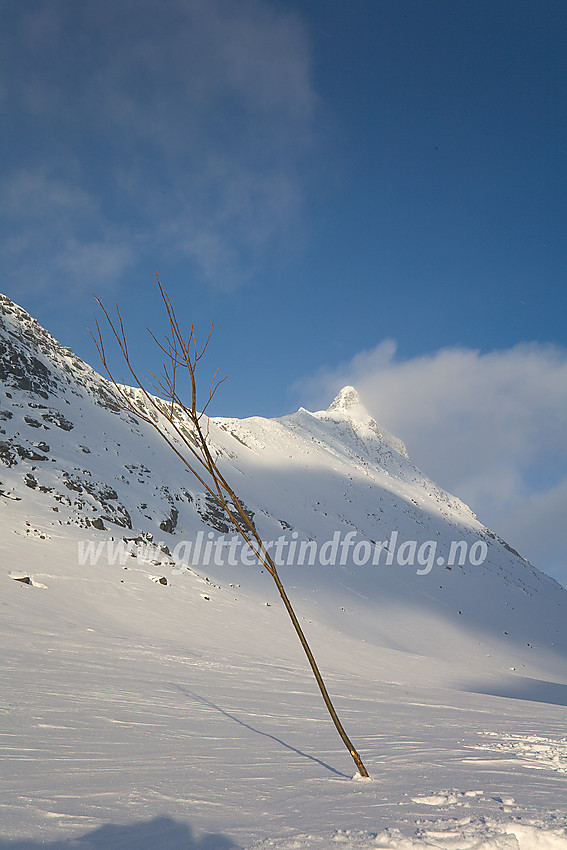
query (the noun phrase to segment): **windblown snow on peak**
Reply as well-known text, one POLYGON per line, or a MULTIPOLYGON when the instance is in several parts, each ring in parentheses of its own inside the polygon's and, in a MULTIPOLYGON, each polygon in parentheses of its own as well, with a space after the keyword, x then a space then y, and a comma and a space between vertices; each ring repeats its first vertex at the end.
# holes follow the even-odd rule
POLYGON ((406 458, 408 457, 405 445, 400 439, 394 436, 381 426, 370 415, 361 400, 358 392, 353 386, 345 386, 336 396, 327 410, 319 412, 315 415, 322 419, 332 419, 336 421, 349 422, 358 435, 376 436, 385 444, 406 458))
POLYGON ((343 387, 334 399, 328 409, 329 411, 334 410, 349 412, 355 416, 358 410, 362 417, 366 418, 368 414, 366 410, 363 406, 358 393, 354 387, 348 385, 343 387))

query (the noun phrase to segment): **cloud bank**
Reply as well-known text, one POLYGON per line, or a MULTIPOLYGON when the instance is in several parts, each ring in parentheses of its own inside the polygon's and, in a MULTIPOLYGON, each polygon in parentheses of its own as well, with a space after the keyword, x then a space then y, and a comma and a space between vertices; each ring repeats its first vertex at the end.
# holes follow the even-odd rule
POLYGON ((404 361, 396 358, 396 344, 389 339, 371 350, 362 352, 338 368, 302 380, 296 387, 313 407, 326 407, 333 395, 346 383, 356 386, 368 409, 386 428, 405 441, 411 459, 443 487, 462 498, 476 512, 480 520, 504 538, 535 565, 567 583, 567 350, 536 344, 521 344, 509 349, 484 353, 468 349, 446 349, 404 361))

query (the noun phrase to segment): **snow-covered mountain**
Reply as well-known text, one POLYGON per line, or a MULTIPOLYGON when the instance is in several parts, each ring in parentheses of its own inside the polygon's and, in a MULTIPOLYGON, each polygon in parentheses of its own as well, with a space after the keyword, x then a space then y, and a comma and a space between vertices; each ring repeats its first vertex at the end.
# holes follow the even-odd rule
MULTIPOLYGON (((14 690, 10 703, 10 731, 18 752, 33 730, 39 757, 18 756, 13 769, 16 802, 7 804, 9 835, 66 836, 111 820, 123 823, 121 779, 129 790, 132 816, 149 817, 166 810, 177 816, 185 804, 201 819, 199 828, 232 829, 239 843, 316 830, 317 840, 367 846, 371 821, 358 789, 347 793, 359 798, 323 830, 325 806, 339 806, 332 791, 311 799, 313 818, 285 792, 283 806, 302 812, 273 830, 252 830, 256 800, 255 782, 282 753, 270 751, 274 744, 296 758, 289 768, 296 779, 313 767, 337 779, 350 769, 319 703, 272 580, 245 553, 230 524, 153 428, 117 407, 109 382, 60 344, 22 309, 0 295, 0 550, 7 644, 12 647, 8 672, 14 690), (39 765, 55 763, 68 746, 80 787, 76 792, 55 764, 60 803, 32 778, 39 765), (137 738, 138 724, 146 724, 169 753, 178 719, 183 749, 178 759, 154 772, 145 763, 163 757, 137 738), (143 792, 111 745, 124 746, 129 760, 143 754, 143 792), (96 774, 95 738, 109 757, 113 779, 109 790, 96 774), (208 738, 224 783, 235 781, 223 794, 217 782, 207 791, 208 738), (180 787, 196 781, 200 803, 192 808, 180 787), (363 829, 354 842, 330 827, 363 829), (242 736, 261 749, 259 760, 246 754, 242 736), (231 809, 230 823, 218 815, 224 804, 231 809), (171 737, 155 716, 167 717, 171 737), (79 815, 81 795, 89 814, 79 815), (124 723, 125 738, 112 733, 124 723)), ((479 521, 467 506, 438 487, 412 464, 402 442, 385 431, 367 412, 354 388, 345 387, 326 411, 305 410, 278 419, 210 419, 210 440, 225 474, 280 565, 280 573, 372 773, 383 774, 384 759, 397 752, 400 734, 410 740, 423 723, 409 707, 420 705, 431 718, 439 710, 423 746, 430 744, 445 721, 462 736, 465 732, 454 720, 464 711, 472 742, 463 745, 486 753, 506 749, 506 740, 530 750, 513 725, 495 741, 478 718, 518 705, 537 734, 530 707, 545 705, 544 729, 551 733, 567 703, 567 591, 540 572, 479 521)), ((471 791, 438 789, 433 770, 418 771, 413 786, 404 766, 394 780, 392 795, 409 793, 413 808, 487 803, 476 779, 471 791)), ((390 797, 380 825, 393 831, 381 846, 400 846, 412 816, 402 820, 390 797)), ((548 763, 567 773, 563 759, 566 747, 547 734, 548 763)), ((260 806, 275 821, 282 796, 268 794, 260 806)), ((475 758, 460 760, 459 789, 475 758)), ((367 789, 363 796, 377 818, 380 805, 367 789)))

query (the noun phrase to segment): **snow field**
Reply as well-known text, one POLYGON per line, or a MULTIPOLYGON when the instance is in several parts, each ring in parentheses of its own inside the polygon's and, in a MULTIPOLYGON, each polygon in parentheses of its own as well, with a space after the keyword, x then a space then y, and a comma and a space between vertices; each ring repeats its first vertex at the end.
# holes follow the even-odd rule
POLYGON ((3 383, 0 390, 0 634, 3 648, 2 769, 0 850, 228 850, 232 848, 435 848, 446 850, 566 850, 567 595, 564 589, 536 569, 410 462, 403 444, 369 417, 353 388, 345 388, 326 411, 297 413, 277 419, 211 419, 211 445, 227 478, 244 501, 263 540, 291 539, 318 546, 350 534, 366 546, 398 536, 409 547, 433 540, 441 557, 458 541, 486 549, 486 561, 458 563, 435 559, 426 575, 392 553, 390 564, 358 564, 354 555, 344 564, 286 564, 280 572, 338 711, 372 777, 362 781, 330 721, 271 578, 257 567, 191 563, 179 571, 166 552, 180 542, 226 532, 226 521, 152 428, 117 410, 105 381, 7 298, 0 296, 3 383), (123 560, 82 561, 80 546, 125 543, 132 548, 123 560))
POLYGON ((30 586, 3 575, 5 671, 3 834, 15 840, 57 843, 81 837, 80 847, 114 846, 131 848, 129 829, 136 838, 136 849, 164 846, 186 825, 221 848, 226 840, 240 847, 412 847, 565 850, 565 707, 462 691, 437 659, 420 657, 421 676, 415 677, 415 656, 347 636, 333 640, 326 604, 304 623, 316 643, 327 684, 346 727, 371 772, 371 781, 353 780, 353 766, 325 712, 286 618, 276 606, 265 607, 272 587, 262 577, 241 588, 218 585, 193 574, 171 577, 168 587, 149 581, 151 565, 126 570, 115 564, 77 572, 73 535, 47 540, 34 536, 22 539, 13 532, 4 539, 2 557, 35 577, 30 586), (386 681, 382 672, 393 669, 392 654, 397 659, 397 680, 386 681), (360 651, 352 670, 352 653, 357 644, 360 651), (202 597, 202 584, 210 588, 208 601, 202 597), (536 759, 539 770, 526 770, 536 759))

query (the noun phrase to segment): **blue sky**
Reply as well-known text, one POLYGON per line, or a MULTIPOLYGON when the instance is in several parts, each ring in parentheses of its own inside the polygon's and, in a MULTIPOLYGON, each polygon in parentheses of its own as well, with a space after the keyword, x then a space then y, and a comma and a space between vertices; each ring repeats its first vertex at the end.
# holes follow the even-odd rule
POLYGON ((217 415, 279 415, 299 407, 327 406, 342 381, 357 383, 372 414, 406 441, 412 458, 442 484, 468 501, 482 519, 540 566, 567 581, 565 521, 567 505, 567 254, 567 5, 561 0, 430 0, 288 0, 99 0, 79 3, 24 0, 0 3, 0 106, 2 110, 0 239, 1 289, 96 368, 96 352, 86 329, 96 314, 91 289, 106 303, 120 302, 135 356, 142 370, 156 367, 142 328, 161 329, 154 275, 158 273, 182 317, 205 333, 214 317, 216 330, 205 369, 231 372, 212 409, 217 415))

